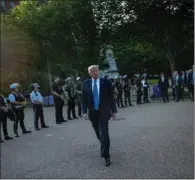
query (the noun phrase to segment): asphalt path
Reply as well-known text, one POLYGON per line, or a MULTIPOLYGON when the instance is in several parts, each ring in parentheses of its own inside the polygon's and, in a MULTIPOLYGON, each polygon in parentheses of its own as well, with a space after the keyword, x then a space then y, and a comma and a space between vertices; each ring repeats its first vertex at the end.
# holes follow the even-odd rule
MULTIPOLYGON (((194 104, 187 100, 179 103, 172 102, 164 104, 160 101, 148 104, 120 109, 116 120, 110 121, 110 128, 111 148, 110 150, 112 163, 110 167, 104 167, 104 161, 100 157, 100 145, 96 137, 89 121, 82 119, 70 121, 61 125, 56 125, 54 117, 54 107, 44 108, 45 119, 50 128, 39 131, 34 131, 30 134, 24 135, 20 132, 21 136, 10 141, 6 141, 1 144, 1 178, 94 178, 159 178, 163 179, 168 178, 172 179, 177 178, 185 179, 194 177, 194 104)), ((33 129, 33 114, 32 109, 27 108, 25 111, 25 122, 27 129, 33 129)), ((8 122, 9 135, 13 136, 12 122, 8 122)), ((66 118, 66 107, 64 107, 64 114, 66 118)))

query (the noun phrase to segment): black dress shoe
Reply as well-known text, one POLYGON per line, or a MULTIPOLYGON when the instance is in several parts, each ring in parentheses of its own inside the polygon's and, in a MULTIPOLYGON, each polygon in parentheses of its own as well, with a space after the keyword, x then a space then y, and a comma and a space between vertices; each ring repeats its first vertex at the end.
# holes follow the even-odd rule
POLYGON ((75 116, 75 117, 72 118, 77 119, 79 118, 75 116))
POLYGON ((36 131, 42 130, 39 128, 35 128, 36 131))
POLYGON ((110 166, 111 162, 110 163, 110 158, 108 157, 106 158, 105 159, 105 164, 103 165, 107 166, 110 166))
POLYGON ((72 118, 68 118, 68 120, 74 120, 72 118))
POLYGON ((21 137, 17 134, 15 134, 15 137, 21 137))
POLYGON ((12 140, 13 138, 9 136, 5 136, 5 140, 12 140))
POLYGON ((56 122, 56 124, 62 124, 62 122, 56 122))
POLYGON ((32 132, 33 131, 29 131, 25 130, 24 132, 23 130, 23 134, 27 134, 32 132))
POLYGON ((5 141, 1 140, 1 144, 2 143, 5 141))
POLYGON ((67 120, 63 120, 61 121, 62 123, 67 122, 67 120))
POLYGON ((41 128, 48 128, 50 127, 46 125, 41 128))

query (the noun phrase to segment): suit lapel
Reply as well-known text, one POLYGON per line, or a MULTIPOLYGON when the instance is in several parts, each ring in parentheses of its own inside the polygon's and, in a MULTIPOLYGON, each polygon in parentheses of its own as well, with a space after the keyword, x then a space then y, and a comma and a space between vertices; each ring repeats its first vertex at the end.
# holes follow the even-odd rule
POLYGON ((89 92, 90 90, 89 94, 90 93, 89 95, 93 95, 92 88, 92 79, 90 79, 88 84, 89 92))
POLYGON ((104 81, 101 77, 100 79, 100 85, 99 92, 100 90, 99 95, 99 101, 101 101, 102 93, 104 81))

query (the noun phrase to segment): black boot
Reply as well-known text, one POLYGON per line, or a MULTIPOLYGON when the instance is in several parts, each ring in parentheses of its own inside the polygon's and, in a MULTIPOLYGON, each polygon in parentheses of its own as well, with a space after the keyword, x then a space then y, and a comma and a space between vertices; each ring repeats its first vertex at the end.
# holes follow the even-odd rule
POLYGON ((6 137, 5 135, 5 140, 12 140, 13 138, 7 135, 6 137))

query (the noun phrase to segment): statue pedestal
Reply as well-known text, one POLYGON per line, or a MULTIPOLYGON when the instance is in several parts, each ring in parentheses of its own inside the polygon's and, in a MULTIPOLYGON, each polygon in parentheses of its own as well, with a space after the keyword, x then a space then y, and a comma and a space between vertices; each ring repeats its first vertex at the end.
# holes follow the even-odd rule
MULTIPOLYGON (((116 61, 113 54, 113 49, 112 51, 113 47, 111 45, 107 45, 105 48, 105 59, 104 61, 107 65, 108 63, 109 68, 104 70, 100 70, 100 74, 103 76, 108 76, 110 78, 117 78, 115 77, 119 76, 118 69, 116 63, 116 61)), ((103 51, 104 50, 100 51, 103 52, 103 51)))
POLYGON ((115 78, 119 76, 119 74, 117 70, 111 70, 107 69, 109 70, 100 70, 100 73, 101 77, 108 76, 110 78, 115 78))

